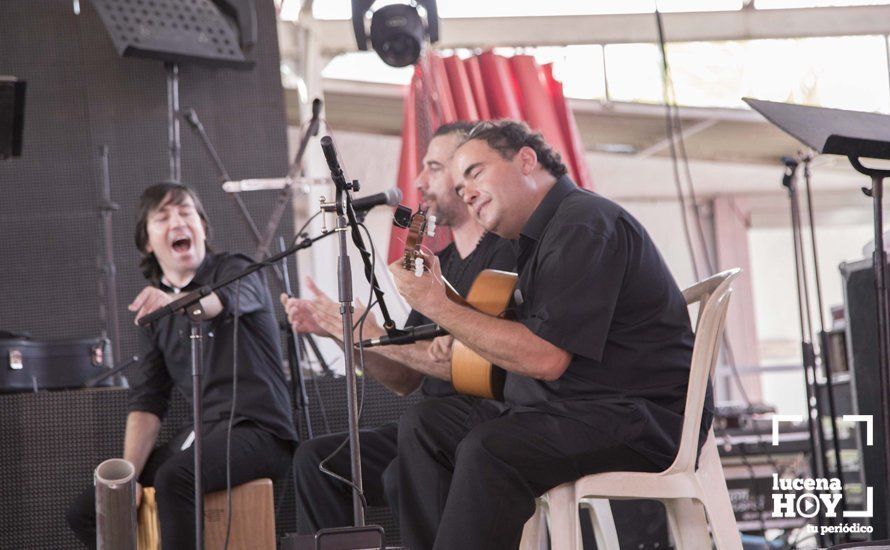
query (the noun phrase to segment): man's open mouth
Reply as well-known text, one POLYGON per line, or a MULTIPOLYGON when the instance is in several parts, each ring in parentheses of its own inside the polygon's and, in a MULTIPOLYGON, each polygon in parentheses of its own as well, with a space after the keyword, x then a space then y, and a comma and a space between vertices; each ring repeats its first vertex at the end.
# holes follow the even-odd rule
POLYGON ((180 253, 188 251, 191 247, 191 239, 187 237, 176 238, 172 243, 173 250, 180 253))

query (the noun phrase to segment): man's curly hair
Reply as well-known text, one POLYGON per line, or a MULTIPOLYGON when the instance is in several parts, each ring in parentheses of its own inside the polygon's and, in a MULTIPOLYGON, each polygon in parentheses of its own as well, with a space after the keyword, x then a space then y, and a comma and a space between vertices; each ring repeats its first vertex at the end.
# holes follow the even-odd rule
POLYGON ((557 178, 567 174, 567 167, 562 161, 560 154, 554 151, 539 132, 533 132, 525 123, 508 119, 502 119, 493 121, 483 121, 475 125, 464 139, 463 143, 474 140, 483 140, 506 160, 511 160, 521 148, 527 146, 533 149, 537 156, 538 162, 552 175, 557 178))

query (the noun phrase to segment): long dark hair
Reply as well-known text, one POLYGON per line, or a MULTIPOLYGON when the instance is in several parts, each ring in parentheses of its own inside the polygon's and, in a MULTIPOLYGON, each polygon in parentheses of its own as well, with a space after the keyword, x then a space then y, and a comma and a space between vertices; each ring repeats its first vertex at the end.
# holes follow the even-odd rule
POLYGON ((163 182, 152 185, 144 190, 140 198, 137 210, 137 218, 134 236, 135 243, 140 255, 140 268, 145 278, 153 284, 159 284, 162 274, 162 270, 154 254, 147 251, 148 240, 147 223, 149 214, 160 207, 165 201, 177 205, 183 204, 187 197, 191 198, 204 227, 208 240, 210 236, 211 228, 203 206, 195 191, 189 187, 177 182, 163 182))

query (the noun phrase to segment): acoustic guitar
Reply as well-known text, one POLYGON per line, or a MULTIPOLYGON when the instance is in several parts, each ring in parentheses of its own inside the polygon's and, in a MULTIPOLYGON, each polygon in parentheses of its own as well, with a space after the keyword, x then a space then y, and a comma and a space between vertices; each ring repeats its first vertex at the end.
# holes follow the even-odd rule
MULTIPOLYGON (((453 346, 451 365, 452 385, 458 393, 503 401, 503 389, 506 376, 506 372, 481 356, 455 338, 453 346)), ((495 317, 506 318, 510 302, 518 277, 515 273, 491 269, 486 269, 481 272, 473 282, 466 298, 461 297, 451 284, 443 278, 447 297, 456 303, 495 317)), ((429 220, 424 210, 419 210, 412 217, 408 227, 408 235, 401 265, 418 276, 422 276, 423 262, 421 247, 424 236, 429 234, 429 220)))

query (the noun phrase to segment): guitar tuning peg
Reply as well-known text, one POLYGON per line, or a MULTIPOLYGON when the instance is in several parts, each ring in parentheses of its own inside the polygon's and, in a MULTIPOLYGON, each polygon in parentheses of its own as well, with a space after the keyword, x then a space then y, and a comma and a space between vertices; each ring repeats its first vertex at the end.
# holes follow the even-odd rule
POLYGON ((414 259, 414 273, 416 277, 422 277, 424 268, 424 262, 422 258, 419 257, 414 259))
POLYGON ((436 215, 429 215, 427 221, 427 229, 426 234, 430 237, 434 237, 436 228, 436 215))

